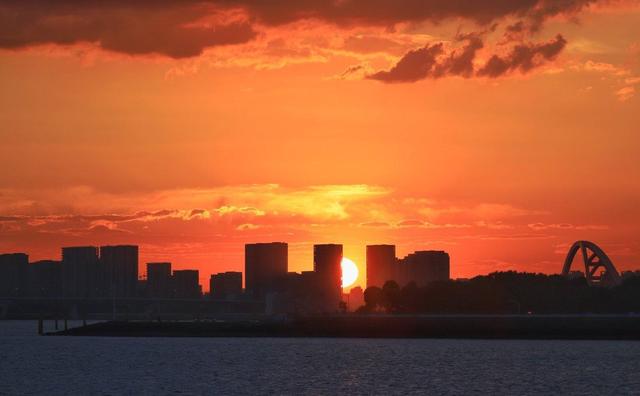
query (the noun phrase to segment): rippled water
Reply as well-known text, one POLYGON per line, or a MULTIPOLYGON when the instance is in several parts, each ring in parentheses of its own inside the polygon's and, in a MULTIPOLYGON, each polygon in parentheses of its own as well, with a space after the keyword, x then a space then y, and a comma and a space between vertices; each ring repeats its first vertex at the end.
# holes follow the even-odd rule
POLYGON ((0 394, 237 394, 474 394, 625 394, 640 393, 640 342, 619 341, 406 340, 372 339, 188 338, 125 338, 37 337, 35 322, 0 322, 0 394))

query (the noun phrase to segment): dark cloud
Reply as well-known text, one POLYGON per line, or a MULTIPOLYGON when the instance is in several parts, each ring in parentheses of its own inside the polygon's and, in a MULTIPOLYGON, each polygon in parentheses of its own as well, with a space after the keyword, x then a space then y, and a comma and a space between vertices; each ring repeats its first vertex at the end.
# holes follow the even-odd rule
POLYGON ((12 49, 42 44, 70 45, 84 42, 97 44, 103 49, 132 55, 159 54, 175 58, 198 56, 206 47, 243 43, 253 39, 257 34, 248 21, 233 21, 226 23, 201 22, 200 19, 215 11, 208 6, 189 1, 159 1, 155 3, 150 1, 125 2, 121 1, 60 1, 26 0, 22 1, 0 0, 0 48, 12 49))
POLYGON ((388 71, 382 71, 369 75, 368 78, 389 83, 404 82, 413 82, 421 80, 434 75, 434 72, 438 65, 437 57, 443 52, 443 45, 440 43, 432 45, 428 45, 422 48, 410 51, 402 57, 398 63, 388 71))
POLYGON ((400 1, 378 0, 273 0, 268 1, 254 0, 225 0, 216 3, 241 6, 263 23, 276 25, 304 19, 317 19, 341 25, 390 25, 403 22, 419 22, 423 21, 438 22, 451 18, 464 18, 483 24, 508 16, 529 18, 540 22, 551 16, 560 14, 577 12, 586 6, 599 0, 458 0, 454 1, 432 0, 406 0, 400 1))
POLYGON ((555 59, 564 48, 567 42, 561 34, 551 41, 544 43, 522 43, 517 45, 505 56, 493 55, 486 64, 476 71, 474 65, 477 52, 484 47, 483 41, 480 33, 473 33, 458 37, 467 43, 460 49, 453 50, 447 54, 442 43, 428 45, 422 48, 410 51, 401 58, 396 65, 387 71, 381 71, 371 74, 367 78, 389 83, 413 82, 429 78, 435 79, 450 76, 461 76, 467 78, 477 76, 494 78, 502 76, 517 70, 526 73, 548 61, 555 59))
POLYGON ((508 55, 503 57, 494 54, 485 65, 476 73, 480 76, 485 76, 495 78, 516 70, 525 73, 541 65, 547 61, 555 59, 564 48, 567 42, 562 35, 557 35, 555 39, 546 43, 531 44, 531 43, 516 45, 508 55))
POLYGON ((528 30, 527 27, 523 21, 517 21, 519 22, 507 26, 504 33, 503 42, 506 43, 516 41, 522 41, 525 37, 528 30))
POLYGON ((458 36, 458 41, 467 41, 467 44, 460 50, 453 52, 439 64, 435 67, 434 77, 439 77, 448 75, 465 77, 467 78, 472 76, 474 71, 474 62, 477 52, 484 47, 484 44, 481 35, 483 34, 475 33, 463 35, 458 36))
POLYGON ((342 73, 341 77, 347 77, 350 75, 352 75, 361 71, 364 70, 364 66, 362 65, 353 65, 349 67, 342 73))
MULTIPOLYGON (((390 26, 405 22, 441 22, 448 19, 462 18, 485 25, 508 16, 525 20, 532 30, 537 28, 550 16, 576 13, 588 5, 602 0, 463 0, 453 1, 431 0, 407 0, 399 1, 377 0, 137 0, 0 0, 0 48, 11 49, 43 44, 69 45, 83 42, 94 43, 107 50, 133 55, 158 54, 178 58, 197 56, 206 48, 223 45, 244 43, 256 38, 258 25, 279 25, 306 19, 311 19, 342 26, 390 26)), ((464 61, 472 56, 473 47, 467 47, 470 52, 460 55, 458 66, 449 66, 449 73, 469 74, 469 63, 464 61)))

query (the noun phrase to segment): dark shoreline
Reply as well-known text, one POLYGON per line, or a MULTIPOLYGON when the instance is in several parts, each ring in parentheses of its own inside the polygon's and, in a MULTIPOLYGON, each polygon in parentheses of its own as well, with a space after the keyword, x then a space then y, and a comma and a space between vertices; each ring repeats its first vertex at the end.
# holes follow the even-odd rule
POLYGON ((640 316, 594 315, 489 315, 394 316, 390 315, 368 316, 350 316, 310 317, 283 320, 269 319, 233 321, 117 321, 103 322, 45 334, 55 336, 157 337, 325 337, 348 338, 441 338, 474 339, 613 340, 640 340, 640 316))

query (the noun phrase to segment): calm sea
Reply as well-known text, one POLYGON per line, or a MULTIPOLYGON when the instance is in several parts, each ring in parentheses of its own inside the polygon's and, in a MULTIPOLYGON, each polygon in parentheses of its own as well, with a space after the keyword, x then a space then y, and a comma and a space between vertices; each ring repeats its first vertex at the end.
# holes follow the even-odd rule
POLYGON ((231 394, 434 394, 590 394, 599 395, 640 394, 640 342, 618 341, 530 341, 342 339, 198 338, 117 338, 45 337, 36 336, 36 322, 0 321, 0 394, 86 395, 231 394))

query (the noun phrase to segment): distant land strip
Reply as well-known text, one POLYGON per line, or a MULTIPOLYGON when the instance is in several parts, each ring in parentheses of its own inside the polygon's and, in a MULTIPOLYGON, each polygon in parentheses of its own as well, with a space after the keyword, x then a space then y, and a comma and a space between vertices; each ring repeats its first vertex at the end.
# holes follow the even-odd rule
POLYGON ((73 336, 154 337, 322 337, 367 338, 446 338, 479 339, 553 339, 578 340, 582 339, 623 340, 640 340, 640 315, 373 315, 367 316, 350 316, 310 317, 282 320, 200 321, 112 321, 96 323, 61 331, 46 333, 46 335, 73 336))

